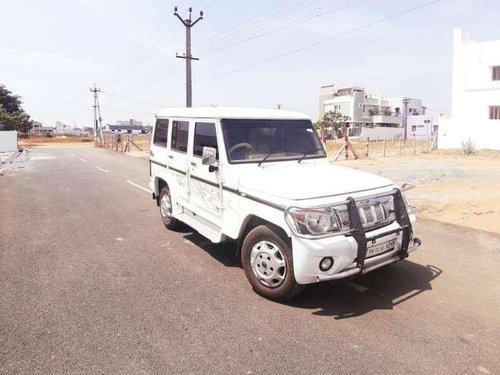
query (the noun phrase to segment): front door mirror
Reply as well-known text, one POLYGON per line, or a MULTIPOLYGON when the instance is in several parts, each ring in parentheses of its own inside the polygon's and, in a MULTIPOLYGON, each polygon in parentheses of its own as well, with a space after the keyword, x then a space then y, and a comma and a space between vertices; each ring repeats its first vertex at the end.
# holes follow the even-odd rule
POLYGON ((204 146, 203 148, 202 155, 202 165, 207 165, 211 166, 215 164, 216 162, 216 153, 217 153, 216 149, 212 147, 208 147, 204 146))

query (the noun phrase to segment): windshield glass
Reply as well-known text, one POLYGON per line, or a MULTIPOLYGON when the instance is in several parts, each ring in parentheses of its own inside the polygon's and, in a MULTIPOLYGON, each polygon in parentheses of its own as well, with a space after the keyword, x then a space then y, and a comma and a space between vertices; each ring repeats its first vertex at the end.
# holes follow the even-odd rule
POLYGON ((252 119, 223 119, 222 125, 228 156, 230 162, 260 162, 267 156, 267 161, 300 159, 306 154, 305 159, 311 158, 326 157, 325 152, 310 120, 274 120, 252 119))

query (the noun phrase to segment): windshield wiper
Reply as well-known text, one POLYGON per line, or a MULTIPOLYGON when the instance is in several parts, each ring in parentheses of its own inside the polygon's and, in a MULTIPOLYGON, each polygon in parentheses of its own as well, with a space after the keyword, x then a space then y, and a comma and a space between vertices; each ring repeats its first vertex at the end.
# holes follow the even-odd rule
POLYGON ((287 149, 283 149, 281 150, 276 150, 270 151, 260 162, 259 160, 258 166, 259 166, 268 159, 271 155, 277 153, 290 151, 287 149))
POLYGON ((317 151, 322 150, 322 148, 318 147, 312 150, 306 151, 298 161, 298 163, 301 163, 306 157, 307 156, 317 151))

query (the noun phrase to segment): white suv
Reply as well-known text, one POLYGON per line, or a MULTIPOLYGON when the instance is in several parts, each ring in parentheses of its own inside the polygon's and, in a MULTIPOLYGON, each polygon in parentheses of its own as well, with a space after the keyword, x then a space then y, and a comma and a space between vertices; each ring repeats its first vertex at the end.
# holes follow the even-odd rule
POLYGON ((174 229, 180 220, 215 243, 231 240, 237 241, 238 253, 247 278, 256 292, 272 300, 285 300, 297 294, 305 284, 345 278, 362 274, 403 259, 420 245, 420 240, 414 237, 412 226, 416 220, 414 210, 407 205, 400 188, 387 178, 330 164, 324 149, 308 116, 283 110, 228 108, 209 108, 169 108, 159 112, 153 132, 150 154, 150 187, 160 209, 162 219, 167 229, 174 229))

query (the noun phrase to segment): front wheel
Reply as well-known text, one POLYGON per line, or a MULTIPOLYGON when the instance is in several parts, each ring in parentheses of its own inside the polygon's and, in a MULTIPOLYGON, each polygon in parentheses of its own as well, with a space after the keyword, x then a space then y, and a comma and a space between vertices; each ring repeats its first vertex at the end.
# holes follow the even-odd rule
POLYGON ((261 225, 251 230, 243 241, 241 256, 242 265, 248 280, 253 287, 254 291, 266 298, 276 301, 284 301, 291 298, 297 294, 302 290, 302 286, 295 281, 293 267, 292 251, 287 239, 280 235, 278 231, 266 225, 261 225))
POLYGON ((165 185, 160 192, 159 203, 161 217, 165 227, 171 230, 175 230, 178 225, 178 220, 174 218, 172 213, 173 209, 172 201, 169 188, 165 185))

